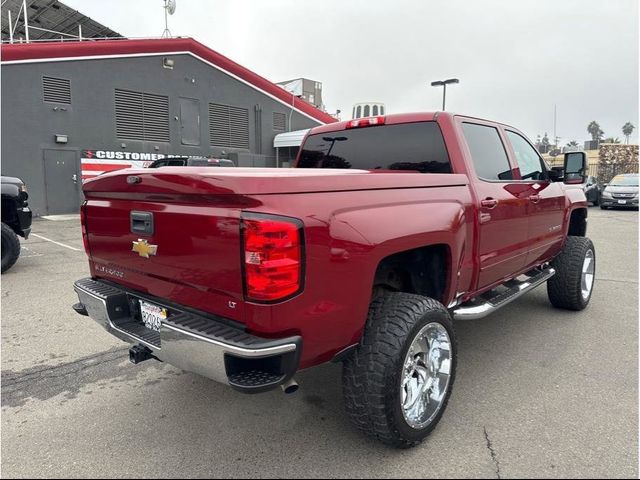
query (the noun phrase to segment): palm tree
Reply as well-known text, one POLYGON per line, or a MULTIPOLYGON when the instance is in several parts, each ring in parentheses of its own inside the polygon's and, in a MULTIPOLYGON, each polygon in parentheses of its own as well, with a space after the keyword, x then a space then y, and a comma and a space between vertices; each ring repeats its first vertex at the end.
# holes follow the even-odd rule
POLYGON ((577 141, 573 140, 566 145, 568 147, 578 147, 579 145, 579 143, 577 141))
POLYGON ((591 136, 593 141, 597 142, 597 141, 601 140, 604 135, 604 133, 601 129, 599 125, 596 121, 593 121, 588 125, 587 130, 591 136))
POLYGON ((603 142, 603 143, 620 144, 621 144, 621 140, 619 138, 607 137, 603 142))
POLYGON ((544 147, 548 147, 550 146, 550 142, 548 137, 548 133, 547 135, 546 131, 541 141, 541 143, 543 146, 544 147))
POLYGON ((629 144, 629 138, 635 128, 635 127, 631 122, 627 122, 622 128, 622 131, 626 139, 626 144, 629 144))

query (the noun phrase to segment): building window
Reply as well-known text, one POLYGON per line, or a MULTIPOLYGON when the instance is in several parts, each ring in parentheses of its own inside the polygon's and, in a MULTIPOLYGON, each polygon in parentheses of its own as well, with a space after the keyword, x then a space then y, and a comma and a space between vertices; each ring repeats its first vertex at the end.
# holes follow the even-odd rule
POLYGON ((234 148, 249 149, 249 118, 248 109, 220 104, 209 104, 209 122, 210 144, 216 146, 234 148))
POLYGON ((373 105, 372 111, 373 109, 372 114, 373 116, 377 116, 378 114, 378 105, 373 105))
POLYGON ((283 113, 274 112, 273 115, 273 127, 274 131, 286 131, 287 116, 283 113))
POLYGON ((370 105, 365 105, 364 110, 363 116, 365 117, 369 117, 370 115, 370 105))
POLYGON ((168 96, 119 89, 115 89, 116 130, 117 138, 122 139, 162 142, 170 142, 169 117, 169 107, 168 96))
POLYGON ((70 80, 66 79, 47 76, 42 76, 43 96, 43 101, 45 102, 65 104, 71 104, 71 87, 70 80))

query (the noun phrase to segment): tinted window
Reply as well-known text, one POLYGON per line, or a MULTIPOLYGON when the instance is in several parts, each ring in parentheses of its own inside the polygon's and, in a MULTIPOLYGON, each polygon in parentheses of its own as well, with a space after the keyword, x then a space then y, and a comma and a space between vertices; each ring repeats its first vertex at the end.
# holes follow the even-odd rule
POLYGON ((509 180, 513 178, 507 155, 496 128, 477 124, 463 123, 463 130, 473 161, 477 176, 480 178, 488 180, 509 180))
POLYGON ((507 136, 513 148, 522 179, 533 179, 537 180, 541 179, 543 170, 540 158, 536 150, 520 135, 514 132, 507 131, 507 136))
POLYGON ((299 168, 349 168, 371 170, 406 170, 424 173, 451 173, 451 168, 443 137, 436 122, 419 122, 404 124, 366 127, 309 136, 303 146, 298 165, 299 168))

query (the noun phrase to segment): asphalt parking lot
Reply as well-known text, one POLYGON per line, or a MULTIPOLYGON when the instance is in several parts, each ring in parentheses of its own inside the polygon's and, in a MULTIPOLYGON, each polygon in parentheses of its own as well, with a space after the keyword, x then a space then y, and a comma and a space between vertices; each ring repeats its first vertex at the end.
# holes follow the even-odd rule
POLYGON ((530 478, 535 477, 638 477, 638 213, 634 211, 606 211, 589 209, 589 234, 597 248, 597 279, 590 307, 579 314, 552 309, 542 287, 486 319, 458 324, 459 364, 452 399, 440 425, 421 447, 405 451, 392 450, 362 436, 351 427, 343 410, 339 365, 328 365, 298 374, 299 392, 289 397, 278 391, 246 397, 204 378, 152 361, 135 366, 128 363, 127 346, 69 308, 77 299, 72 288, 73 281, 89 274, 77 220, 37 220, 17 264, 2 276, 2 475, 6 477, 399 477, 411 478, 456 477, 530 478))

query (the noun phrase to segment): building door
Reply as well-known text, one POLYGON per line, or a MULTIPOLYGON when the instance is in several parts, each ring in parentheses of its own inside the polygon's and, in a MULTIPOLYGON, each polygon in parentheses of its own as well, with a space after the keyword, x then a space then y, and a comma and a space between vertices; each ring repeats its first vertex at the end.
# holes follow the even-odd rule
POLYGON ((79 211, 80 199, 79 193, 80 183, 80 175, 78 157, 77 152, 72 150, 44 150, 45 197, 47 209, 47 214, 61 214, 76 213, 79 211))
POLYGON ((181 143, 184 145, 200 145, 200 113, 199 100, 188 98, 180 98, 180 112, 181 134, 181 143))

